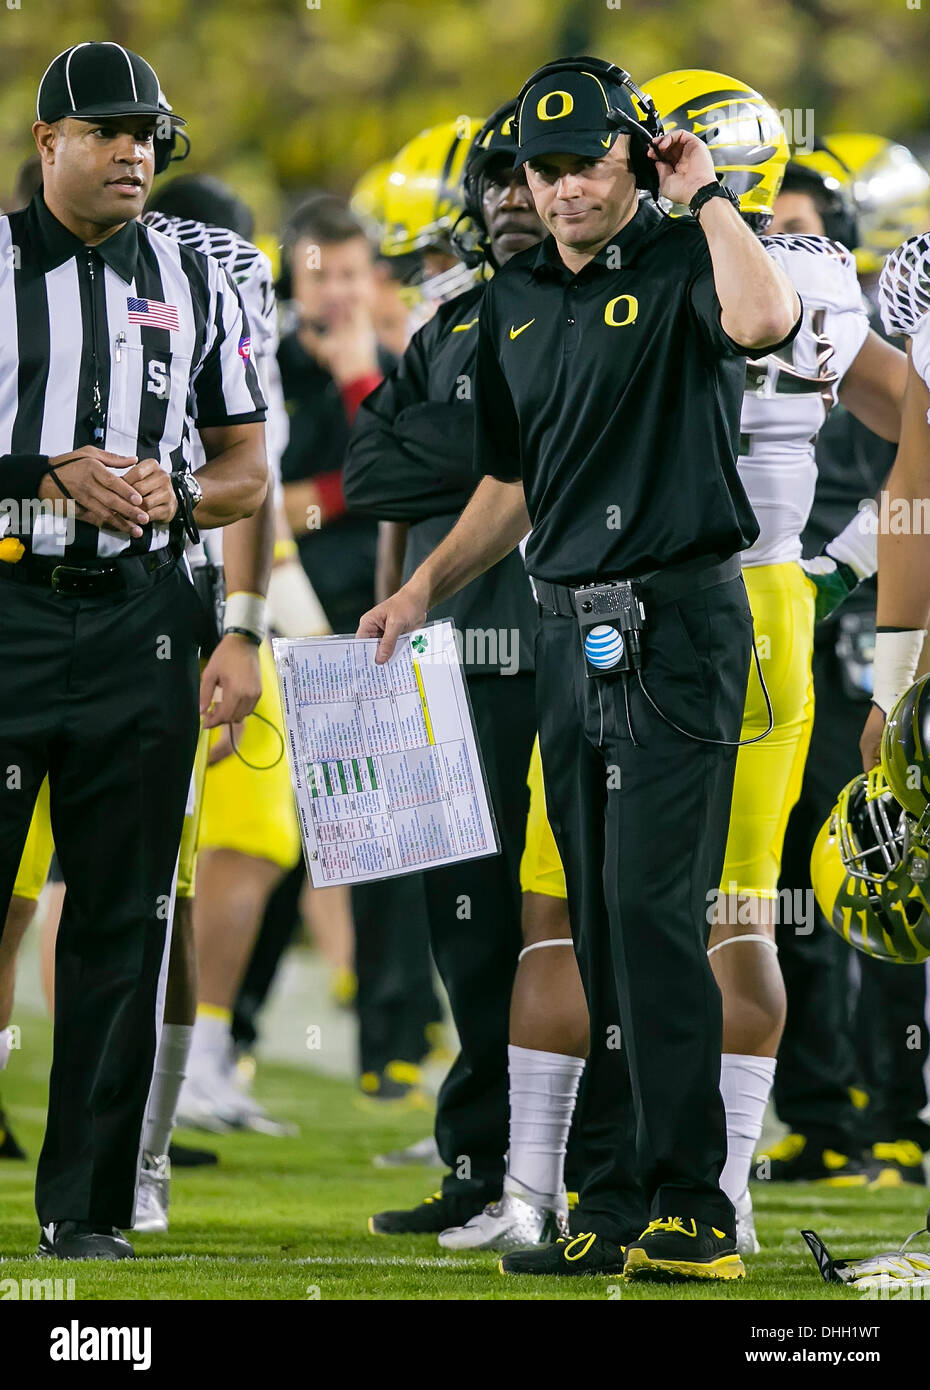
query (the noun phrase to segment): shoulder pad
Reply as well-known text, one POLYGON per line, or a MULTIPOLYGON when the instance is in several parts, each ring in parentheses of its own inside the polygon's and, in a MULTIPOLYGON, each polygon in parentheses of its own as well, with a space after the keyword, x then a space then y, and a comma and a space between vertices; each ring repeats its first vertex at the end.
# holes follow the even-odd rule
POLYGON ((930 313, 930 232, 925 232, 907 240, 888 257, 882 270, 879 283, 879 299, 882 321, 886 332, 892 334, 913 335, 924 316, 930 313))
POLYGON ((807 235, 781 234, 760 238, 764 249, 786 273, 806 305, 838 309, 862 309, 862 294, 857 277, 854 257, 844 246, 826 237, 807 235))
POLYGON ((237 285, 266 272, 270 280, 270 261, 258 247, 228 229, 205 224, 193 220, 167 216, 157 211, 150 211, 142 217, 143 224, 182 244, 197 250, 220 262, 237 285))

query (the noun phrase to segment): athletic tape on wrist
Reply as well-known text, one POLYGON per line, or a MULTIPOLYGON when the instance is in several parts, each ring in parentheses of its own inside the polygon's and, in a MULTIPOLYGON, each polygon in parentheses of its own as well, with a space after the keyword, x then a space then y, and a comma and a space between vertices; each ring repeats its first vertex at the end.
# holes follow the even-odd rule
POLYGON ((572 938, 559 938, 557 939, 549 939, 531 944, 522 949, 518 956, 518 963, 527 954, 531 951, 545 947, 554 946, 574 946, 572 938))
POLYGON ((874 663, 874 683, 873 700, 887 716, 900 696, 913 684, 925 637, 925 630, 908 630, 900 632, 876 632, 874 663))
POLYGON ((267 630, 266 611, 266 600, 262 595, 239 591, 228 595, 226 599, 224 621, 224 632, 232 628, 239 628, 253 633, 260 641, 264 639, 267 630))
POLYGON ((861 582, 877 571, 877 529, 874 525, 874 513, 864 508, 856 514, 838 535, 828 542, 825 548, 826 554, 850 567, 861 582))

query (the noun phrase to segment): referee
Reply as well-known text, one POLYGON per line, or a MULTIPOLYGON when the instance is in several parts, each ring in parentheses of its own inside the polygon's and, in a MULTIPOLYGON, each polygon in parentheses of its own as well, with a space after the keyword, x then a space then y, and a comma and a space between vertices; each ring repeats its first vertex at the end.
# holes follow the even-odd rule
MULTIPOLYGON (((63 1258, 131 1258, 133 1249, 116 1228, 131 1223, 143 1115, 153 1070, 159 991, 181 829, 198 731, 198 650, 206 615, 179 559, 184 536, 253 514, 265 495, 264 404, 248 350, 248 328, 236 290, 218 263, 138 223, 156 169, 169 159, 179 118, 169 115, 155 72, 143 59, 114 43, 85 43, 59 54, 41 79, 34 130, 45 185, 26 210, 0 218, 0 317, 8 329, 0 341, 0 643, 0 921, 5 916, 38 788, 49 775, 52 826, 67 891, 57 944, 55 1028, 47 1129, 37 1175, 36 1206, 42 1228, 39 1255, 63 1258), (187 468, 190 432, 196 426, 209 459, 194 479, 187 468)), ((231 691, 204 718, 210 725, 242 717, 231 691)))
POLYGON ((518 106, 518 156, 548 235, 540 247, 514 256, 489 285, 481 305, 475 386, 477 470, 485 475, 456 527, 397 594, 363 617, 359 635, 383 635, 379 658, 390 656, 397 634, 422 623, 425 611, 509 551, 532 524, 526 557, 542 609, 536 656, 539 727, 549 813, 566 872, 570 913, 592 1020, 587 1099, 608 1073, 626 1134, 602 1186, 616 1194, 615 1228, 626 1251, 625 1272, 726 1279, 741 1276, 733 1209, 717 1182, 727 1151, 719 1077, 722 1008, 705 953, 709 902, 720 880, 753 630, 737 553, 759 534, 735 465, 746 355, 759 356, 793 337, 800 320, 799 298, 751 233, 716 178, 707 146, 687 131, 664 135, 651 104, 620 70, 597 59, 548 64, 525 84, 518 106), (636 185, 691 208, 694 218, 666 219, 636 185), (615 979, 620 1018, 610 1018, 610 975, 615 979), (608 1065, 619 1043, 629 1074, 608 1065), (604 624, 599 612, 626 614, 604 624))

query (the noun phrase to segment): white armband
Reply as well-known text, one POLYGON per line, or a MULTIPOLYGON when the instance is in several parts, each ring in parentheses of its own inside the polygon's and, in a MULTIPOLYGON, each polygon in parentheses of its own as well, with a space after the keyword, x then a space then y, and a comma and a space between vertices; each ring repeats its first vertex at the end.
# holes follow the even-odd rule
POLYGON ((266 600, 262 595, 248 592, 238 591, 227 595, 225 607, 224 624, 224 633, 234 629, 239 629, 253 634, 258 642, 263 641, 267 633, 266 608, 266 600))
POLYGON ((846 564, 853 570, 860 582, 876 573, 878 564, 877 550, 878 528, 875 524, 875 515, 872 510, 864 508, 856 513, 843 530, 825 545, 825 553, 838 561, 846 564))
POLYGON ((887 716, 897 701, 914 682, 926 634, 923 629, 898 632, 877 632, 875 642, 873 700, 887 716))

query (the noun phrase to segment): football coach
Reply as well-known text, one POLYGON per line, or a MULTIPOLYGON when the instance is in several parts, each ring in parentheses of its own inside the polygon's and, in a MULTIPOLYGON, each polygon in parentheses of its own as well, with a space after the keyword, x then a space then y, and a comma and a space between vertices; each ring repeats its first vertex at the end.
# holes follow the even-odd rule
MULTIPOLYGON (((34 130, 45 185, 25 210, 0 219, 0 637, 0 923, 5 916, 37 792, 48 773, 52 828, 67 891, 57 944, 54 1037, 47 1128, 35 1185, 41 1256, 119 1259, 134 1253, 117 1228, 131 1224, 143 1116, 153 1070, 159 979, 166 949, 175 867, 198 730, 198 652, 206 614, 179 558, 185 536, 253 514, 265 495, 264 404, 248 351, 248 329, 237 292, 219 264, 139 223, 155 171, 169 159, 177 126, 150 65, 114 43, 84 43, 57 56, 41 79, 34 130), (209 461, 192 478, 187 465, 191 427, 198 429, 209 461)), ((205 723, 239 718, 226 693, 205 723)))
POLYGON ((707 960, 708 904, 719 885, 752 643, 752 622, 738 557, 759 531, 735 469, 745 362, 793 339, 801 320, 799 296, 743 223, 734 199, 717 183, 709 149, 687 131, 664 132, 653 107, 622 70, 595 58, 550 63, 531 77, 518 98, 518 156, 548 236, 540 246, 514 256, 490 284, 481 306, 475 380, 477 473, 484 475, 456 526, 399 592, 363 616, 357 634, 381 637, 378 660, 388 659, 399 634, 423 623, 427 610, 501 558, 532 528, 525 556, 542 612, 536 659, 539 728, 548 810, 566 873, 571 919, 591 1016, 590 1089, 606 1070, 627 1139, 601 1178, 630 1276, 741 1277, 732 1206, 718 1186, 727 1143, 720 1092, 721 1002, 707 960), (692 216, 667 218, 653 201, 658 192, 692 216), (628 1066, 610 1065, 619 1045, 628 1066))

